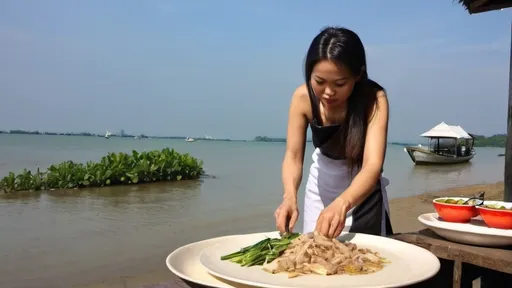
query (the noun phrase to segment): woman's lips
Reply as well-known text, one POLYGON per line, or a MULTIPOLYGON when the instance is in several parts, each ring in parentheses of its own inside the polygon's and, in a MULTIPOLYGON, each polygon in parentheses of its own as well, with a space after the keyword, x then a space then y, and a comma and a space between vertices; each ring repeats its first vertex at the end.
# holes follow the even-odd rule
POLYGON ((325 103, 330 105, 336 103, 338 100, 334 98, 328 99, 324 98, 323 101, 324 99, 325 103))

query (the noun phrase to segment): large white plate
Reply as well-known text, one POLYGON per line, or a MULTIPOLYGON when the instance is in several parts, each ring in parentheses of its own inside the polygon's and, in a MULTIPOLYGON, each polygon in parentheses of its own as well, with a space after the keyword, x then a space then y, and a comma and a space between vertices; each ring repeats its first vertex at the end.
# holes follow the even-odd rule
POLYGON ((360 247, 370 248, 391 261, 381 271, 366 275, 334 275, 330 276, 312 275, 307 275, 289 279, 286 273, 271 274, 262 270, 261 266, 241 267, 237 264, 227 261, 221 261, 220 257, 238 250, 243 247, 251 245, 267 237, 275 238, 279 237, 277 231, 263 234, 254 234, 249 237, 244 236, 225 238, 219 243, 204 250, 200 257, 201 262, 207 271, 218 277, 241 283, 260 287, 275 288, 279 287, 300 288, 323 287, 321 288, 338 287, 397 287, 410 285, 433 277, 440 270, 440 263, 437 257, 428 250, 400 241, 388 238, 362 234, 349 233, 342 235, 339 239, 351 241, 360 247))
POLYGON ((490 228, 486 225, 480 217, 473 218, 469 223, 457 223, 447 222, 441 219, 437 213, 427 213, 419 216, 418 219, 422 224, 433 231, 440 236, 452 241, 466 244, 484 246, 503 246, 512 245, 512 230, 506 230, 502 229, 490 228))
POLYGON ((233 238, 246 237, 251 237, 252 233, 247 235, 239 236, 234 236, 234 235, 215 238, 210 239, 189 244, 181 247, 173 251, 166 259, 166 265, 175 275, 182 279, 195 283, 211 287, 220 288, 253 288, 253 286, 245 285, 233 282, 215 277, 207 272, 199 261, 199 257, 204 249, 233 238))

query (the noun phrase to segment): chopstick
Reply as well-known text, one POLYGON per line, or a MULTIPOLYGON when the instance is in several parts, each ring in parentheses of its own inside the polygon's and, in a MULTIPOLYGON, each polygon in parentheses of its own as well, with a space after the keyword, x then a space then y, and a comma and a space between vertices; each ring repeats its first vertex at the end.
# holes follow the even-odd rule
POLYGON ((484 201, 485 191, 480 191, 480 192, 475 195, 476 196, 471 197, 467 200, 463 202, 463 205, 468 203, 471 200, 480 200, 483 202, 475 206, 478 206, 482 204, 483 204, 484 201))

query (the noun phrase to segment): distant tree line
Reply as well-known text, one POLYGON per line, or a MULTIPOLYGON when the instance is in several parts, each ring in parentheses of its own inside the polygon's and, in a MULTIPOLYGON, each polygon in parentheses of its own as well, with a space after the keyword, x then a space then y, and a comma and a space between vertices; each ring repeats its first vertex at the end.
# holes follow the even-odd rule
MULTIPOLYGON (((7 131, 0 131, 0 134, 11 134, 34 135, 47 135, 74 136, 78 136, 99 137, 104 137, 104 135, 100 134, 85 132, 44 132, 36 131, 16 130, 11 130, 7 131)), ((110 136, 115 137, 120 137, 133 138, 136 136, 134 135, 124 133, 124 130, 121 130, 121 135, 113 134, 110 136)), ((143 134, 142 134, 137 136, 140 138, 147 138, 149 137, 143 134)), ((167 138, 185 139, 185 137, 169 137, 167 138)), ((164 138, 166 137, 161 137, 164 138)))
MULTIPOLYGON (((76 136, 99 137, 104 137, 104 134, 100 134, 85 132, 74 133, 70 132, 64 133, 66 132, 45 132, 35 131, 17 130, 1 131, 0 129, 0 134, 11 134, 34 135, 48 135, 71 136, 76 136)), ((147 138, 164 139, 174 139, 183 140, 187 138, 184 136, 148 136, 144 134, 141 134, 136 137, 143 139, 147 138)), ((134 138, 136 136, 131 134, 126 133, 122 129, 119 134, 112 133, 110 137, 134 138)), ((196 140, 217 141, 238 141, 238 140, 226 139, 209 139, 202 137, 197 137, 196 140)), ((241 141, 246 141, 244 140, 240 140, 241 141)))
MULTIPOLYGON (((505 147, 506 145, 507 135, 505 134, 498 134, 488 137, 481 135, 474 135, 474 134, 471 136, 475 137, 474 142, 474 147, 505 147)), ((414 146, 418 144, 415 144, 399 142, 391 142, 389 143, 393 145, 408 146, 414 146)), ((426 144, 428 145, 428 141, 426 144)))
POLYGON ((286 142, 286 138, 275 138, 264 136, 256 136, 253 141, 258 142, 286 142))
POLYGON ((507 135, 505 134, 498 134, 488 137, 486 137, 482 135, 473 135, 475 138, 474 146, 477 147, 505 147, 506 145, 507 135))
MULTIPOLYGON (((255 142, 286 142, 286 138, 276 138, 264 136, 257 136, 252 140, 255 142)), ((309 142, 313 141, 310 139, 305 140, 308 142, 309 142)))

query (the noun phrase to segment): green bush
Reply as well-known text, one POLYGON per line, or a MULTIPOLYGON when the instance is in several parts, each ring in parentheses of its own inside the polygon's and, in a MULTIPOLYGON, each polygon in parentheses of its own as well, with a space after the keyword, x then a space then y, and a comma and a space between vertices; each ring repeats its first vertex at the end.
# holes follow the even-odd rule
POLYGON ((173 149, 165 148, 166 149, 139 153, 133 150, 131 154, 123 153, 109 153, 98 162, 76 163, 72 161, 66 161, 57 165, 51 165, 46 172, 42 172, 38 169, 34 173, 26 169, 17 175, 11 172, 0 181, 0 189, 7 193, 14 191, 31 191, 55 189, 66 189, 86 187, 99 187, 109 185, 119 185, 191 179, 197 179, 204 173, 203 162, 187 154, 180 154, 173 149))

